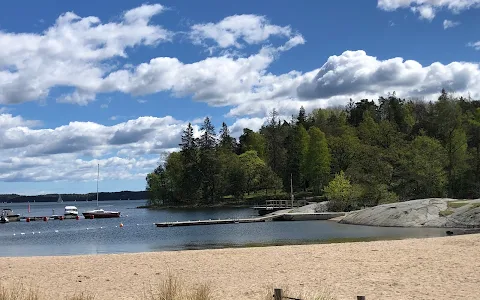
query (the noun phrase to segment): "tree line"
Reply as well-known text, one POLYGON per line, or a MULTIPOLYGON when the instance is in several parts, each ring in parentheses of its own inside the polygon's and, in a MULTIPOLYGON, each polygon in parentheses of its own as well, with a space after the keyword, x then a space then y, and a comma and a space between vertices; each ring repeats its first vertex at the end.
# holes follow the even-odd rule
POLYGON ((289 192, 291 183, 295 193, 320 196, 331 201, 332 209, 346 210, 392 202, 431 197, 480 198, 480 101, 455 97, 443 90, 435 102, 401 99, 393 93, 376 101, 365 99, 357 102, 351 101, 343 108, 316 109, 308 115, 303 108, 289 121, 281 121, 277 112, 273 109, 268 120, 258 132, 245 128, 238 141, 231 136, 225 122, 217 135, 209 118, 205 118, 199 138, 195 138, 191 123, 183 132, 180 151, 169 154, 165 161, 147 176, 147 186, 152 204, 184 205, 197 204, 214 204, 230 199, 241 200, 255 194, 274 195, 289 192))

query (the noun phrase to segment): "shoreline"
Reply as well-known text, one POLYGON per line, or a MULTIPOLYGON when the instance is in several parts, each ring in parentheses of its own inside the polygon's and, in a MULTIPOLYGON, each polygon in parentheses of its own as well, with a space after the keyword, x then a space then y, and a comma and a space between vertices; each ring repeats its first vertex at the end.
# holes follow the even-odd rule
POLYGON ((369 299, 421 299, 480 299, 480 291, 477 287, 480 275, 477 271, 480 267, 480 234, 450 237, 430 238, 417 238, 398 240, 346 243, 264 247, 134 253, 67 256, 0 257, 0 268, 5 271, 0 274, 0 282, 7 284, 21 282, 37 288, 48 297, 59 297, 85 291, 94 291, 97 299, 140 299, 144 292, 165 278, 170 273, 181 278, 189 287, 208 282, 212 286, 215 299, 262 299, 266 290, 275 287, 287 288, 291 290, 317 292, 328 288, 336 299, 352 299, 358 295, 364 295, 369 299), (470 253, 467 259, 458 253, 470 253))
POLYGON ((245 204, 216 204, 214 205, 196 205, 174 206, 157 206, 147 205, 137 206, 136 209, 140 209, 161 210, 172 210, 179 209, 183 210, 208 209, 213 209, 234 208, 251 208, 252 206, 253 205, 245 204))

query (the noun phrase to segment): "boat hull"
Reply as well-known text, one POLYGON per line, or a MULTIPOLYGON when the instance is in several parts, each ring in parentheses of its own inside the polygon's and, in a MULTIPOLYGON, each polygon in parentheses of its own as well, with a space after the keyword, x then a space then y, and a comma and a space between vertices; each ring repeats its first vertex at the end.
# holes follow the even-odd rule
POLYGON ((20 215, 16 214, 14 215, 7 215, 6 217, 8 218, 9 222, 16 222, 20 221, 20 215))
POLYGON ((120 212, 114 212, 96 213, 90 213, 84 212, 86 213, 82 213, 85 218, 92 218, 92 215, 94 219, 98 218, 116 218, 120 217, 120 212))

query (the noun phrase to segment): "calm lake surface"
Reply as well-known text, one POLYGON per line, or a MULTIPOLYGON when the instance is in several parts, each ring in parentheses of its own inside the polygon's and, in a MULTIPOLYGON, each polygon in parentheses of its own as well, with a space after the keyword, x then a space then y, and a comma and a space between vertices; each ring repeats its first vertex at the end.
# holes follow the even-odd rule
MULTIPOLYGON (((121 211, 122 217, 110 219, 79 220, 20 222, 14 222, 7 224, 0 224, 0 256, 30 256, 119 253, 217 248, 263 244, 302 243, 328 241, 334 239, 426 237, 445 236, 445 229, 383 228, 339 224, 334 222, 324 221, 276 222, 183 227, 158 228, 152 224, 156 222, 227 218, 242 218, 256 216, 256 211, 248 209, 162 210, 155 211, 135 208, 146 203, 144 201, 101 201, 98 206, 103 209, 121 211), (120 228, 119 223, 123 223, 124 227, 120 228)), ((0 204, 0 209, 9 208, 24 216, 43 216, 52 215, 52 209, 58 214, 63 214, 64 205, 76 205, 80 213, 96 207, 95 202, 65 202, 63 203, 31 203, 31 213, 27 212, 27 203, 17 204, 0 204)))

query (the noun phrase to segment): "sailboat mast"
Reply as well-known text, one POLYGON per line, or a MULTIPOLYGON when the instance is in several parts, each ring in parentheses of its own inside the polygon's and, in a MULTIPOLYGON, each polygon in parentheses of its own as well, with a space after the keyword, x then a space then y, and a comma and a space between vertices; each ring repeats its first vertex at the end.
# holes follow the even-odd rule
POLYGON ((97 164, 97 195, 96 199, 97 209, 98 207, 98 192, 99 176, 99 164, 97 164))
POLYGON ((290 179, 291 183, 290 181, 291 185, 291 204, 293 209, 294 205, 294 201, 293 186, 293 176, 291 172, 291 179, 290 177, 291 181, 290 179))

